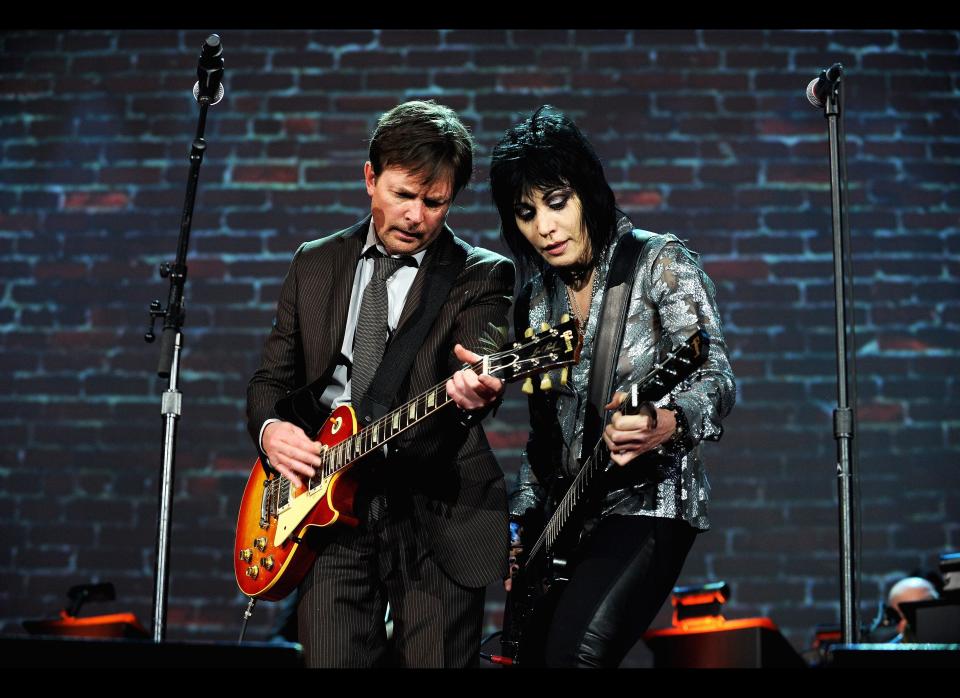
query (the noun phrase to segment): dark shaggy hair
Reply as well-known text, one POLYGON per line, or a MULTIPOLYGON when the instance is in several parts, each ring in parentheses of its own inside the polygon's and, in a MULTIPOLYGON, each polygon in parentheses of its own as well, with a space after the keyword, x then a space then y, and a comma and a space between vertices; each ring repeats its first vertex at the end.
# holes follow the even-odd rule
POLYGON ((466 186, 471 177, 473 164, 473 141, 469 132, 452 109, 429 100, 404 102, 381 116, 370 141, 369 158, 375 173, 378 177, 386 166, 399 166, 422 177, 425 184, 430 184, 440 176, 449 173, 453 175, 453 197, 466 186))
POLYGON ((527 274, 532 269, 543 271, 547 263, 528 242, 518 228, 515 219, 515 206, 523 196, 537 189, 549 190, 561 186, 572 188, 580 198, 584 223, 590 239, 594 265, 614 236, 617 211, 614 194, 606 180, 600 160, 593 148, 571 119, 547 105, 542 105, 532 116, 508 130, 493 151, 490 172, 492 195, 501 220, 501 232, 504 240, 527 274))

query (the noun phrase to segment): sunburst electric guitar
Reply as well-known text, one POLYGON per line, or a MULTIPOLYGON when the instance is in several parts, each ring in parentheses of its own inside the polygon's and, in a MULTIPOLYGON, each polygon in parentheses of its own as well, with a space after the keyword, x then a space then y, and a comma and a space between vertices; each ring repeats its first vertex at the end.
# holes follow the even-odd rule
MULTIPOLYGON (((315 439, 323 445, 323 464, 302 490, 293 489, 289 480, 277 473, 266 475, 259 459, 255 464, 244 491, 239 513, 234 550, 235 576, 241 591, 248 597, 273 601, 282 599, 294 589, 309 570, 317 555, 305 539, 311 528, 341 523, 356 526, 358 521, 352 505, 358 484, 350 469, 355 463, 419 422, 453 402, 446 393, 445 380, 359 431, 354 409, 344 405, 333 411, 315 439)), ((509 382, 533 374, 560 369, 560 382, 566 382, 567 366, 578 361, 582 342, 575 320, 567 320, 552 328, 544 326, 541 331, 485 357, 471 367, 509 382)))

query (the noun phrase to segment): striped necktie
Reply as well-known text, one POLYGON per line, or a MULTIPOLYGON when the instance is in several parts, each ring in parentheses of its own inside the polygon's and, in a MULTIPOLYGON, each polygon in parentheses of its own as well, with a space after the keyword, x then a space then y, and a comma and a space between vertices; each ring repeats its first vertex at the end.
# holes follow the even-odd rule
POLYGON ((374 273, 363 294, 354 340, 354 353, 351 383, 351 402, 354 407, 358 408, 367 391, 380 364, 385 350, 388 331, 387 319, 388 301, 386 290, 386 280, 402 266, 409 264, 410 259, 406 257, 400 258, 385 257, 375 247, 369 254, 374 255, 374 273))

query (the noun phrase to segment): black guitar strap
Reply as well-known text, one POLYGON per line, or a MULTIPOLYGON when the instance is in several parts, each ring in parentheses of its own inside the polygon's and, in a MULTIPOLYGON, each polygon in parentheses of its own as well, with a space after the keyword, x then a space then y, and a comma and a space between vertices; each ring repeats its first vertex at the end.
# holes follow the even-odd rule
POLYGON ((604 407, 611 398, 616 369, 616 361, 622 342, 628 310, 636 275, 637 264, 647 244, 656 234, 649 231, 636 229, 621 237, 614 251, 606 283, 603 302, 595 333, 592 364, 589 381, 588 398, 583 431, 582 446, 591 447, 601 439, 605 412, 604 407))

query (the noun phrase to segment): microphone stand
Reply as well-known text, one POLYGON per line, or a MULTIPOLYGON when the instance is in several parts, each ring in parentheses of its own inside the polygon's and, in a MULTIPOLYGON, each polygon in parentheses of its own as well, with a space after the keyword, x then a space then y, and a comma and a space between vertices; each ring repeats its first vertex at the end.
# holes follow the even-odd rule
POLYGON ((851 241, 847 218, 845 138, 843 119, 844 104, 843 67, 838 63, 821 73, 819 84, 824 86, 823 107, 828 124, 830 157, 831 202, 832 213, 837 373, 837 406, 833 414, 834 437, 837 442, 837 474, 838 482, 842 644, 857 643, 860 634, 858 581, 855 561, 859 554, 859 492, 857 452, 854 441, 856 418, 856 381, 854 309, 851 241))
POLYGON ((178 388, 181 349, 183 345, 184 291, 187 272, 186 260, 200 168, 206 148, 204 134, 208 107, 222 100, 223 61, 219 35, 213 34, 204 41, 198 71, 199 80, 193 91, 200 106, 198 126, 189 157, 190 165, 175 263, 161 263, 159 271, 161 277, 170 279, 167 307, 163 309, 159 300, 152 301, 149 310, 149 327, 143 338, 150 344, 155 340, 154 327, 157 319, 163 319, 159 362, 157 372, 159 377, 169 379, 168 388, 162 395, 161 413, 164 420, 163 461, 159 493, 153 617, 153 640, 157 643, 164 641, 166 629, 172 502, 177 426, 181 413, 182 396, 178 388))

